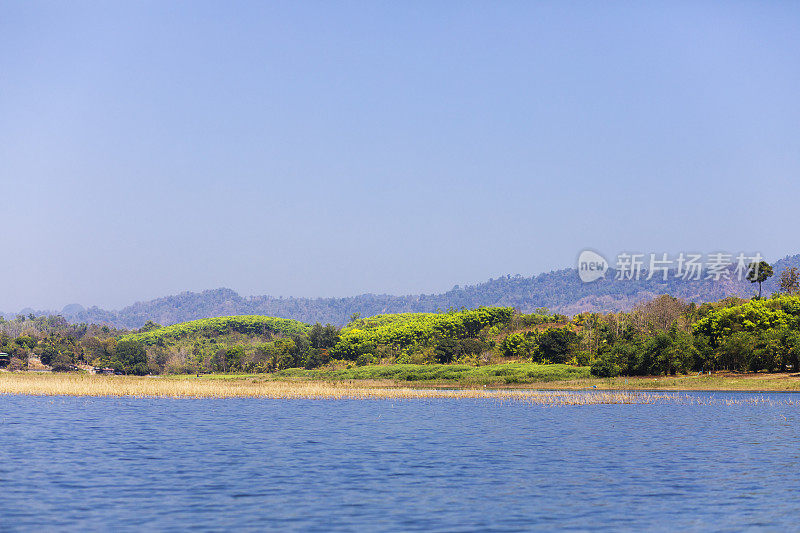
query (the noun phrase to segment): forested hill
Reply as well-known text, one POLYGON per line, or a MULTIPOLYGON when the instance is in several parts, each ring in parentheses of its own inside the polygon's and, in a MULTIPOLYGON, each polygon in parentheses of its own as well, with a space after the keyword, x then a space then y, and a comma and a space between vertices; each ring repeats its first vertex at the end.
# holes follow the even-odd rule
MULTIPOLYGON (((416 312, 431 312, 453 308, 488 306, 513 306, 525 313, 543 307, 569 316, 584 311, 629 311, 638 302, 662 294, 668 294, 693 302, 715 301, 728 296, 750 297, 757 289, 747 281, 686 281, 671 279, 665 282, 660 280, 616 281, 612 270, 607 273, 606 279, 588 283, 581 282, 575 269, 564 269, 530 277, 506 276, 473 286, 456 287, 442 294, 396 296, 367 294, 342 298, 279 298, 267 296, 242 297, 233 290, 223 288, 196 293, 188 292, 135 304, 114 312, 94 307, 87 309, 75 304, 67 306, 59 313, 71 322, 102 323, 118 327, 139 328, 148 320, 167 325, 208 317, 255 314, 294 319, 309 323, 320 323, 346 324, 354 312, 366 317, 383 313, 416 312)), ((765 296, 777 290, 779 274, 787 267, 800 267, 800 253, 773 263, 775 275, 763 285, 765 296)), ((45 312, 27 309, 20 313, 49 314, 45 312)))

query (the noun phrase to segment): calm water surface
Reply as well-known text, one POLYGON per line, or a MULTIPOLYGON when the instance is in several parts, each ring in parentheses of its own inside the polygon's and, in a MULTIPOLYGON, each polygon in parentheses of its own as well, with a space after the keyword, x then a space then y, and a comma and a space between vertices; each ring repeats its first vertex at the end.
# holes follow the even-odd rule
MULTIPOLYGON (((548 407, 483 400, 272 400, 250 399, 198 400, 0 396, 0 530, 306 530, 310 531, 367 530, 521 531, 534 529, 695 530, 798 530, 800 515, 800 405, 617 405, 548 407)), ((751 397, 755 394, 691 393, 695 396, 751 397)), ((800 402, 800 395, 773 394, 762 397, 800 402)))

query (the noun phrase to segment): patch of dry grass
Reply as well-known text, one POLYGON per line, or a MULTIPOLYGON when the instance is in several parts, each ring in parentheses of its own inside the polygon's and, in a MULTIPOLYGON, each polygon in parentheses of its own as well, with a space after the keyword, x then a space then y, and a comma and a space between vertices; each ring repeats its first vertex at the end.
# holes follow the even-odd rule
POLYGON ((46 395, 111 396, 189 398, 215 398, 238 397, 269 398, 325 398, 329 399, 410 398, 480 398, 521 399, 545 403, 631 403, 641 395, 630 393, 607 392, 590 395, 570 393, 541 393, 530 391, 497 391, 474 389, 456 390, 370 387, 351 382, 287 381, 265 381, 253 379, 210 380, 204 379, 179 379, 125 376, 101 376, 84 374, 3 373, 0 376, 0 393, 11 394, 46 395))
POLYGON ((210 380, 202 379, 181 379, 123 376, 101 376, 85 374, 7 373, 0 373, 0 394, 157 397, 168 398, 262 398, 285 399, 372 399, 459 398, 490 399, 505 401, 517 401, 540 405, 646 404, 663 402, 684 404, 735 403, 760 403, 768 401, 758 397, 720 400, 694 398, 678 394, 626 391, 560 391, 461 389, 425 389, 366 386, 362 383, 350 382, 288 381, 265 381, 253 379, 210 380))
MULTIPOLYGON (((600 389, 651 389, 681 391, 695 390, 718 391, 781 392, 800 392, 800 374, 794 373, 740 373, 718 372, 720 373, 697 375, 699 374, 665 376, 598 378, 578 381, 574 384, 579 387, 584 387, 593 385, 600 389)), ((564 386, 564 388, 571 388, 567 382, 562 384, 556 383, 552 386, 564 386)))

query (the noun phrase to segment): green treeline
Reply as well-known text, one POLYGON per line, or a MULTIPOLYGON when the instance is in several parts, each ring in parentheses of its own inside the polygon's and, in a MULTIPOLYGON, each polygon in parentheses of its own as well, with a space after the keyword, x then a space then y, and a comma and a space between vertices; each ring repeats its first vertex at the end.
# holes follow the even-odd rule
POLYGON ((585 338, 593 350, 592 373, 599 376, 671 374, 699 371, 798 371, 800 358, 800 296, 784 295, 766 299, 743 300, 733 299, 697 306, 666 296, 660 297, 636 309, 633 313, 606 315, 582 315, 576 318, 582 325, 585 338))
POLYGON ((374 364, 387 362, 448 363, 459 360, 468 354, 474 357, 493 346, 487 332, 493 327, 508 324, 514 315, 512 308, 481 308, 476 310, 442 313, 382 315, 365 319, 354 317, 350 324, 341 329, 332 325, 307 325, 299 322, 265 317, 230 317, 197 321, 126 336, 122 339, 140 342, 160 368, 168 372, 272 372, 290 368, 314 369, 332 362, 346 366, 374 364), (253 320, 260 321, 262 327, 249 327, 253 320))
MULTIPOLYGON (((513 308, 479 308, 470 310, 412 314, 381 315, 363 319, 354 316, 344 329, 331 325, 309 325, 293 320, 256 316, 242 316, 204 319, 166 327, 149 322, 137 332, 123 332, 105 327, 68 324, 59 317, 19 317, 15 320, 0 322, 0 350, 12 354, 11 369, 25 369, 33 357, 57 370, 75 369, 77 365, 89 365, 128 374, 192 373, 209 372, 272 372, 292 368, 311 369, 330 364, 347 367, 375 364, 487 364, 507 356, 502 345, 502 338, 510 331, 546 325, 564 326, 568 317, 548 314, 544 310, 528 315, 516 313, 513 308), (56 327, 45 327, 52 322, 56 327)), ((553 362, 565 362, 562 356, 553 362)))
POLYGON ((145 345, 165 345, 165 343, 199 335, 203 335, 217 337, 232 333, 237 333, 247 335, 270 335, 277 334, 286 336, 306 334, 310 328, 307 324, 288 319, 260 316, 236 316, 204 319, 163 327, 151 322, 134 334, 123 336, 124 340, 137 341, 145 345))
POLYGON ((541 309, 527 315, 505 306, 433 313, 386 314, 365 318, 354 315, 346 326, 312 325, 293 320, 261 316, 243 316, 203 319, 165 327, 149 322, 135 332, 88 324, 69 324, 61 317, 20 316, 13 320, 0 320, 0 351, 9 354, 0 360, 10 370, 50 368, 59 372, 94 366, 118 373, 135 374, 234 372, 280 372, 286 376, 288 369, 320 369, 319 376, 344 376, 368 365, 389 365, 409 371, 409 365, 432 365, 430 374, 415 369, 415 374, 443 376, 455 373, 436 365, 459 365, 459 370, 513 362, 580 367, 596 376, 676 374, 703 371, 799 371, 800 361, 800 277, 794 269, 781 276, 782 294, 748 300, 734 298, 698 305, 665 295, 643 303, 626 313, 582 313, 571 318, 541 309))

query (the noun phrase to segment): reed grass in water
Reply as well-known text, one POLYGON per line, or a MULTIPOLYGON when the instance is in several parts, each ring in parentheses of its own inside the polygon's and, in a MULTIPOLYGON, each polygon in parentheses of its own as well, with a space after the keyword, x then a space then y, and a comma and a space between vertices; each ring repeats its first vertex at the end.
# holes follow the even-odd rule
POLYGON ((689 405, 708 404, 774 403, 795 404, 793 400, 777 401, 756 396, 732 399, 693 397, 680 394, 626 391, 536 391, 532 390, 438 389, 392 388, 369 387, 354 382, 278 381, 263 381, 252 379, 228 380, 182 379, 123 376, 102 376, 83 374, 9 373, 4 371, 0 375, 0 394, 98 396, 120 396, 172 398, 254 398, 293 399, 366 399, 467 398, 517 401, 541 405, 645 404, 670 403, 689 405))

